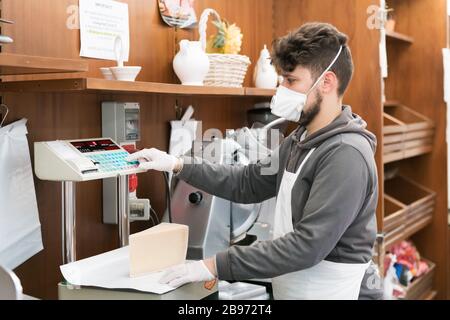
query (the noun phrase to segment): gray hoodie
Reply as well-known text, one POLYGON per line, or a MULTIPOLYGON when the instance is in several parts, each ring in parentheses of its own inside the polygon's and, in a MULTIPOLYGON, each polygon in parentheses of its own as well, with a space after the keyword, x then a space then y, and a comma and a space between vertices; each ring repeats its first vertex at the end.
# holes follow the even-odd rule
MULTIPOLYGON (((273 153, 269 161, 279 161, 279 171, 271 175, 260 174, 265 162, 245 166, 233 166, 215 165, 199 159, 185 159, 185 165, 178 177, 195 187, 216 196, 239 203, 258 203, 276 196, 279 190, 282 177, 285 169, 295 173, 310 150, 316 148, 311 157, 305 164, 292 190, 292 210, 294 231, 276 240, 260 242, 252 246, 234 246, 216 256, 217 269, 219 278, 223 280, 245 280, 259 278, 271 278, 312 267, 324 260, 341 263, 368 263, 372 258, 372 252, 377 230, 376 213, 378 194, 377 170, 374 155, 376 147, 376 137, 366 129, 366 122, 353 113, 349 106, 345 106, 340 116, 329 125, 302 140, 300 138, 307 129, 300 127, 283 142, 278 151, 273 153)), ((369 292, 363 280, 362 288, 366 298, 375 297, 380 291, 369 292)))

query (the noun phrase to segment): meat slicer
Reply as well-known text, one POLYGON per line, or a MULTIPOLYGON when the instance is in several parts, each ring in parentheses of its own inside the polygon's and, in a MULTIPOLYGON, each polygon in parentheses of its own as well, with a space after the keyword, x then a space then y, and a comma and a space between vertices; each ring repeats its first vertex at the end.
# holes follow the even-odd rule
MULTIPOLYGON (((273 216, 275 209, 275 198, 256 204, 238 204, 212 195, 203 190, 196 189, 183 181, 175 181, 171 198, 171 218, 173 223, 189 225, 188 259, 196 260, 208 258, 226 249, 235 244, 242 245, 250 245, 256 242, 272 239, 273 216)), ((280 119, 260 129, 254 129, 245 128, 228 132, 226 139, 218 139, 208 142, 203 142, 202 146, 195 156, 204 157, 207 150, 213 150, 214 158, 213 163, 234 165, 235 166, 246 165, 252 162, 260 161, 268 156, 273 148, 279 144, 281 135, 278 130, 269 130, 285 120, 280 119), (268 140, 275 141, 270 148, 266 147, 268 140), (271 131, 272 135, 267 134, 271 131)), ((169 221, 167 210, 164 220, 169 221)))

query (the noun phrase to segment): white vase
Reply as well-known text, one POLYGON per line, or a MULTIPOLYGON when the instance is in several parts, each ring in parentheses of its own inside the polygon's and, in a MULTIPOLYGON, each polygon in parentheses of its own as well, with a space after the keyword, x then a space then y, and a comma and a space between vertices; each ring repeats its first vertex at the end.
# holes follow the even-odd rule
POLYGON ((210 65, 209 58, 203 49, 200 41, 196 41, 180 40, 180 50, 175 57, 173 61, 173 69, 183 85, 202 86, 205 79, 209 71, 210 65))
POLYGON ((263 50, 261 52, 260 57, 255 68, 254 75, 254 84, 256 88, 275 89, 278 85, 278 75, 275 68, 271 63, 271 57, 266 45, 265 45, 263 50))

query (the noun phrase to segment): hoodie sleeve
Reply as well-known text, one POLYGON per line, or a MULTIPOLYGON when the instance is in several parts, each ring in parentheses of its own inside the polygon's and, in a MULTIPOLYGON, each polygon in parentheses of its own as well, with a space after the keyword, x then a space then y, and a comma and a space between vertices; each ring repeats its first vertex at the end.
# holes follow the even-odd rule
MULTIPOLYGON (((310 194, 300 221, 294 225, 294 231, 276 240, 261 242, 253 246, 245 247, 235 246, 224 252, 217 254, 216 259, 219 280, 242 280, 258 278, 270 278, 312 267, 326 258, 335 247, 346 230, 350 226, 361 209, 371 187, 369 182, 369 170, 363 157, 360 152, 351 146, 343 144, 332 151, 318 163, 310 194)), ((293 207, 293 211, 299 210, 293 207)))
POLYGON ((185 164, 182 170, 177 176, 179 179, 183 180, 194 187, 224 199, 243 204, 258 203, 276 196, 276 190, 279 160, 279 151, 275 150, 271 156, 263 160, 257 164, 252 164, 245 166, 217 165, 200 158, 196 158, 184 157, 185 164))

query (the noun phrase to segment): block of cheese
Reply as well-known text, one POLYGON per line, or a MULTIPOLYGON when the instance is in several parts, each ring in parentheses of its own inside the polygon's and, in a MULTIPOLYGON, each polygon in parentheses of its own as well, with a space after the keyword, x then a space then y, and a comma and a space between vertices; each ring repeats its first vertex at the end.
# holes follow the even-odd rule
POLYGON ((130 277, 137 277, 160 271, 166 268, 180 264, 185 261, 187 253, 189 228, 185 225, 165 223, 161 224, 142 232, 130 235, 129 241, 130 263, 130 277))

